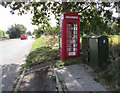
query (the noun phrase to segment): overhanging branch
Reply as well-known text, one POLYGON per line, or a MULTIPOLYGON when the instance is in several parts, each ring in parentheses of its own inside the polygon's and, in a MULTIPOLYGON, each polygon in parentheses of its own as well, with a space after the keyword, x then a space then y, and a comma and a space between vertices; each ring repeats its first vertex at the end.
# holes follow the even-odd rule
POLYGON ((87 9, 90 5, 89 5, 83 9, 78 13, 80 13, 87 9))

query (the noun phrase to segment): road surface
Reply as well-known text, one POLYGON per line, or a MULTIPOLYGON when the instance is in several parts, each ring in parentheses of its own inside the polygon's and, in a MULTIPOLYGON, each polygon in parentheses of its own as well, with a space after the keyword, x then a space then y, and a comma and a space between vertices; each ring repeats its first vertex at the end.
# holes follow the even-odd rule
POLYGON ((20 67, 20 65, 24 62, 25 58, 29 52, 32 46, 32 44, 34 40, 30 39, 25 40, 15 39, 11 39, 13 40, 4 41, 0 41, 0 66, 1 66, 0 70, 2 74, 2 79, 0 79, 0 83, 3 83, 1 84, 0 84, 3 92, 4 91, 10 91, 12 90, 14 81, 17 76, 18 78, 20 67))

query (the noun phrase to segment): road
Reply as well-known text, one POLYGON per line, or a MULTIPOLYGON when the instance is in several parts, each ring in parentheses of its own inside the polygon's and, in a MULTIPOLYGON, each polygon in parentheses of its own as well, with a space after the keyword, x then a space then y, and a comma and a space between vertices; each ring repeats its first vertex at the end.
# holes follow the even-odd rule
POLYGON ((25 40, 15 39, 11 39, 13 40, 4 41, 0 41, 0 62, 1 66, 0 70, 2 74, 2 78, 0 79, 0 83, 3 83, 1 84, 0 84, 2 89, 2 91, 10 91, 12 90, 14 81, 16 77, 18 77, 21 64, 24 62, 25 58, 29 52, 32 46, 32 44, 34 40, 30 39, 25 40))

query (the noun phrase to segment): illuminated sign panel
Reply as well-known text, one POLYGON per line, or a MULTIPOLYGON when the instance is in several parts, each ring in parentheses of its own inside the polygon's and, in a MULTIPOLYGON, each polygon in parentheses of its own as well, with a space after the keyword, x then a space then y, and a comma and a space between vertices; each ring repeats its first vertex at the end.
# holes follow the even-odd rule
POLYGON ((66 18, 77 19, 78 19, 78 16, 66 16, 66 18))

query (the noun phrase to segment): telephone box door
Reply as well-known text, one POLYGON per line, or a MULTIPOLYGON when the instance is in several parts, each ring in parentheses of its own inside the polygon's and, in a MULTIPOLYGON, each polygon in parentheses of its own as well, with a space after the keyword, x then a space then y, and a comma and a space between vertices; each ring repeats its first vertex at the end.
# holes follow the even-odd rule
POLYGON ((79 42, 78 44, 79 40, 79 38, 78 33, 79 35, 78 30, 78 23, 74 21, 70 22, 71 21, 67 22, 67 57, 70 58, 68 57, 73 57, 77 56, 79 52, 78 51, 80 50, 77 50, 79 46, 79 42))

